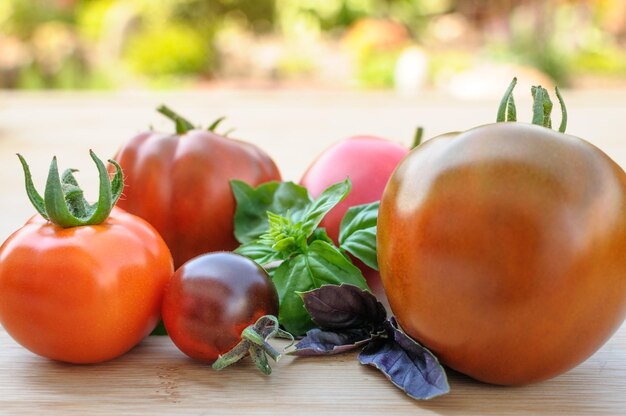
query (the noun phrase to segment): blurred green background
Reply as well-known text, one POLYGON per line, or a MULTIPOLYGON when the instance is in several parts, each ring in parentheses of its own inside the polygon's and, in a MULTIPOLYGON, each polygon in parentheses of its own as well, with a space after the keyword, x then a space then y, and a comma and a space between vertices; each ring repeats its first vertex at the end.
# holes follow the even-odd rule
POLYGON ((262 88, 268 87, 347 88, 395 88, 401 91, 414 92, 426 88, 456 88, 460 94, 472 95, 482 86, 473 80, 501 77, 507 82, 511 73, 565 86, 626 86, 626 0, 504 0, 500 1, 462 0, 23 0, 0 0, 0 88, 17 89, 209 88, 223 86, 262 88))

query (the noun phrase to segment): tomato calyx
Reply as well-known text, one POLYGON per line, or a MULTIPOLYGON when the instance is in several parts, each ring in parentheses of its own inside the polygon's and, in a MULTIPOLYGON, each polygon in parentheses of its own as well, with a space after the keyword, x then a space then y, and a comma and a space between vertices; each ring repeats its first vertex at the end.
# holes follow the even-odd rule
MULTIPOLYGON (((552 128, 551 113, 553 108, 553 104, 546 89, 540 86, 532 86, 531 92, 533 99, 533 113, 532 124, 539 125, 548 128, 552 128)), ((497 115, 497 122, 513 122, 517 121, 516 107, 513 96, 513 90, 517 83, 517 78, 513 78, 504 95, 500 103, 497 115)), ((558 132, 564 133, 567 126, 567 110, 563 99, 558 88, 559 87, 555 87, 555 93, 559 103, 562 117, 558 132)))
MULTIPOLYGON (((162 105, 157 108, 157 111, 165 116, 171 120, 175 122, 176 128, 176 133, 180 135, 184 134, 190 131, 198 128, 192 123, 188 120, 177 113, 165 105, 162 105)), ((215 120, 207 129, 207 130, 214 133, 216 129, 220 124, 227 117, 223 116, 215 120)), ((232 130, 230 130, 223 136, 227 136, 232 130)))
POLYGON ((289 339, 293 342, 284 349, 288 348, 293 344, 294 338, 290 333, 280 329, 278 319, 271 315, 265 315, 257 320, 255 324, 249 326, 242 331, 241 340, 236 346, 226 353, 222 355, 213 363, 212 368, 219 371, 239 361, 249 354, 257 367, 264 375, 270 375, 272 371, 268 361, 268 356, 277 363, 283 354, 277 350, 267 341, 273 337, 289 339))
POLYGON ((85 200, 83 192, 74 175, 77 169, 67 169, 59 176, 56 155, 52 160, 49 171, 43 197, 39 194, 34 185, 29 167, 22 155, 17 154, 24 170, 26 191, 29 199, 39 214, 47 220, 63 228, 100 224, 106 220, 121 194, 123 189, 123 176, 121 168, 118 163, 113 160, 108 160, 116 169, 114 176, 111 180, 104 164, 90 149, 90 155, 98 170, 100 182, 98 199, 96 203, 90 204, 85 200))

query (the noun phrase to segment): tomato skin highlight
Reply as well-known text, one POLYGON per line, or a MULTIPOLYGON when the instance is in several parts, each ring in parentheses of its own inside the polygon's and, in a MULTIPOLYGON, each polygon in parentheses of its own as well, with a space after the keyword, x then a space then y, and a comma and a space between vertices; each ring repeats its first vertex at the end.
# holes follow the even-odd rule
POLYGON ((96 363, 116 358, 131 349, 153 330, 160 318, 160 307, 165 287, 173 272, 172 258, 165 243, 151 225, 115 207, 109 218, 100 225, 62 228, 46 221, 38 214, 6 240, 0 249, 0 323, 17 342, 34 353, 55 360, 73 363, 96 363))
POLYGON ((168 333, 175 345, 184 353, 194 359, 211 363, 234 347, 241 339, 241 332, 264 315, 278 315, 278 296, 275 288, 266 272, 252 260, 234 253, 224 252, 216 252, 199 256, 189 261, 176 271, 167 288, 162 308, 163 320, 168 333))
POLYGON ((392 176, 382 199, 378 227, 378 258, 383 284, 393 311, 404 330, 434 352, 443 363, 476 379, 495 384, 514 385, 546 380, 573 368, 594 353, 620 326, 626 315, 626 181, 625 172, 606 155, 583 140, 538 126, 520 123, 499 123, 432 139, 411 152, 392 176))
POLYGON ((180 135, 170 135, 151 132, 142 133, 130 140, 114 157, 123 168, 125 175, 125 186, 123 195, 117 205, 147 220, 159 231, 167 243, 173 255, 175 266, 179 267, 188 260, 206 252, 235 249, 238 245, 233 233, 233 220, 235 205, 229 182, 232 178, 242 180, 253 186, 269 181, 282 179, 278 169, 270 157, 255 145, 202 130, 192 130, 180 135))

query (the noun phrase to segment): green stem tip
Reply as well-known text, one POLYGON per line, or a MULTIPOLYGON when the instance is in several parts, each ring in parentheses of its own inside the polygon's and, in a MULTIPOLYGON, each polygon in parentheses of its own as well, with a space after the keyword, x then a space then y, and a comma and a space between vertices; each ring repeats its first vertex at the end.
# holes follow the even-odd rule
MULTIPOLYGON (((532 123, 543 127, 552 128, 552 124, 551 113, 553 108, 553 104, 546 89, 540 86, 532 86, 531 91, 533 99, 533 114, 532 123)), ((517 78, 513 78, 500 103, 496 120, 498 122, 512 122, 517 121, 516 107, 513 96, 513 90, 517 83, 517 78)), ((557 86, 555 92, 561 108, 562 118, 559 128, 559 132, 564 133, 567 126, 567 110, 563 99, 557 86)))
POLYGON ((559 132, 564 133, 566 129, 567 125, 568 118, 567 111, 565 104, 559 89, 558 87, 555 87, 555 93, 559 102, 559 106, 560 104, 562 118, 561 119, 561 123, 559 127, 559 132))
MULTIPOLYGON (((215 120, 207 129, 208 131, 213 132, 215 133, 215 129, 227 118, 224 116, 222 116, 215 120)), ((227 133, 223 135, 226 136, 229 134, 227 133)))
POLYGON ((421 144, 423 137, 424 129, 422 126, 418 126, 415 132, 411 149, 413 149, 417 147, 421 144))
MULTIPOLYGON (((175 122, 176 128, 176 133, 180 135, 184 134, 192 130, 197 128, 188 120, 170 108, 164 105, 160 105, 162 106, 157 107, 157 111, 165 116, 171 120, 175 122)), ((207 129, 209 131, 215 133, 216 128, 227 118, 223 116, 216 119, 207 129)))
POLYGON ((514 77, 507 89, 500 103, 497 116, 497 122, 516 121, 516 110, 514 102, 512 93, 517 83, 517 79, 518 78, 514 77))
POLYGON ((108 172, 103 162, 90 149, 90 155, 98 170, 100 182, 99 189, 99 197, 96 203, 90 204, 85 200, 83 192, 74 176, 76 169, 68 169, 59 175, 56 157, 53 157, 50 167, 43 197, 39 194, 34 185, 29 167, 24 158, 19 154, 17 155, 24 169, 26 191, 29 199, 39 214, 47 220, 63 228, 79 226, 100 224, 106 220, 122 192, 123 188, 123 176, 121 168, 114 160, 108 160, 116 169, 114 176, 110 180, 108 172))
POLYGON ((162 105, 157 108, 157 111, 165 116, 171 120, 175 122, 176 128, 176 134, 184 134, 191 130, 195 129, 195 126, 189 121, 165 105, 162 105))
POLYGON ((282 353, 276 350, 268 341, 272 337, 286 338, 294 341, 293 336, 287 332, 280 329, 277 318, 271 315, 267 315, 258 319, 255 324, 249 326, 242 331, 241 340, 234 348, 222 355, 213 363, 212 368, 219 371, 239 361, 248 355, 250 355, 258 369, 265 375, 271 375, 271 368, 268 361, 268 357, 277 362, 281 358, 282 353))

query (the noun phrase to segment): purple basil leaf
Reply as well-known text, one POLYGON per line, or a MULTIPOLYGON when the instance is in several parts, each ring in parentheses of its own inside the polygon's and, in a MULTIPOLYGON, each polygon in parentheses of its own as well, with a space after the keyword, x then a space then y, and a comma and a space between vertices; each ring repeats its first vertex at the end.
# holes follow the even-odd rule
POLYGON ((412 398, 422 400, 427 400, 448 393, 449 387, 445 371, 436 358, 431 352, 413 340, 400 330, 393 316, 388 323, 389 338, 381 338, 369 343, 359 355, 359 361, 363 364, 371 365, 382 371, 391 382, 412 398))
POLYGON ((290 353, 293 355, 302 356, 332 355, 342 353, 362 346, 372 340, 372 335, 369 329, 347 329, 339 331, 325 330, 317 328, 308 331, 305 337, 295 346, 296 350, 290 353))
POLYGON ((386 312, 384 306, 368 291, 349 284, 325 285, 317 289, 302 293, 304 304, 313 321, 321 328, 335 330, 339 330, 359 328, 359 329, 370 328, 373 332, 382 326, 386 318, 386 312))

